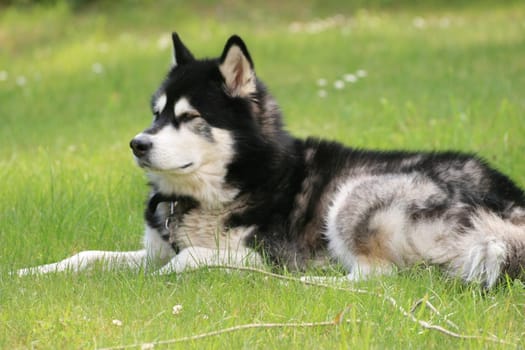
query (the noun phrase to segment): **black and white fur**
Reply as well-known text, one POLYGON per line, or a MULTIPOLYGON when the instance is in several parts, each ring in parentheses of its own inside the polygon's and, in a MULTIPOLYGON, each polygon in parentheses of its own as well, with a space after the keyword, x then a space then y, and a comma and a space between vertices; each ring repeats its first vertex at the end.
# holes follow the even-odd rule
POLYGON ((77 271, 103 260, 109 268, 122 265, 134 268, 145 268, 162 273, 178 272, 205 265, 237 265, 270 263, 290 269, 302 269, 332 260, 340 262, 347 268, 349 280, 357 280, 421 263, 441 266, 446 272, 467 282, 475 281, 491 287, 506 274, 512 278, 519 277, 525 264, 525 194, 511 180, 475 156, 461 153, 381 152, 349 148, 337 143, 311 138, 303 140, 292 137, 283 129, 280 111, 275 101, 255 74, 253 62, 243 41, 237 36, 230 37, 219 59, 196 60, 176 34, 173 33, 174 63, 166 78, 152 98, 153 124, 130 142, 137 164, 146 171, 152 187, 146 211, 146 225, 143 250, 128 252, 83 252, 57 263, 20 270, 19 275, 67 270, 77 271))

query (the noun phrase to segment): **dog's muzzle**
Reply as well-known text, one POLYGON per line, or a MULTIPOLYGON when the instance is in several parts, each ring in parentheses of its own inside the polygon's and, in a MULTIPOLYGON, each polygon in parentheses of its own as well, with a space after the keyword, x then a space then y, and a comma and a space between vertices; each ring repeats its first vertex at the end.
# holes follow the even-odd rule
POLYGON ((153 145, 153 143, 145 137, 140 135, 132 139, 130 143, 130 146, 134 154, 137 158, 140 158, 146 156, 151 149, 153 145))

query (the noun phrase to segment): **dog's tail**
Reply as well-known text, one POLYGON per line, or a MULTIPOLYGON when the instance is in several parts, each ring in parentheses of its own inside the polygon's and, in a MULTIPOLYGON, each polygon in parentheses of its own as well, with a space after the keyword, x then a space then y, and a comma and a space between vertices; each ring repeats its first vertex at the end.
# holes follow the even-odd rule
POLYGON ((451 272, 468 282, 474 281, 482 283, 486 288, 490 288, 497 282, 506 275, 513 279, 525 277, 525 222, 524 217, 504 219, 497 215, 486 211, 479 211, 472 220, 472 226, 467 233, 460 238, 462 252, 451 268, 451 272))

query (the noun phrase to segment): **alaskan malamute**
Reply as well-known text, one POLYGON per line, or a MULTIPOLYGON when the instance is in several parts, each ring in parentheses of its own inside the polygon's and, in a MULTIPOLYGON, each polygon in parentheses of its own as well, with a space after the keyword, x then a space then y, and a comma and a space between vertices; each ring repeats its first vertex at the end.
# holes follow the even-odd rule
POLYGON ((172 37, 174 48, 173 65, 164 81, 153 96, 151 105, 154 118, 152 125, 132 139, 130 145, 137 163, 148 174, 151 189, 145 213, 146 225, 143 250, 128 252, 86 251, 57 263, 20 270, 20 274, 82 269, 101 259, 110 267, 121 265, 136 268, 147 268, 160 273, 170 273, 207 265, 236 265, 269 263, 295 270, 324 262, 339 261, 348 271, 348 279, 357 280, 422 263, 440 266, 449 274, 467 282, 476 281, 489 288, 504 276, 519 277, 525 264, 525 194, 510 179, 475 156, 456 152, 423 153, 398 151, 386 152, 361 150, 314 138, 296 139, 284 130, 278 105, 256 75, 251 57, 243 41, 236 35, 228 39, 220 58, 197 60, 174 32, 172 37))

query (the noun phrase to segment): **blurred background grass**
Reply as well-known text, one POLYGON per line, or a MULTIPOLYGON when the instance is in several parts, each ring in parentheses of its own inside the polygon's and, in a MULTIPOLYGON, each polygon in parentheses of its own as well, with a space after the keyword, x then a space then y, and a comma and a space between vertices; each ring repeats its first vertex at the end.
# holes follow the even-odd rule
MULTIPOLYGON (((143 203, 147 189, 142 172, 134 166, 127 142, 150 123, 149 99, 171 64, 170 31, 177 31, 196 57, 219 55, 228 36, 236 32, 244 38, 253 57, 257 73, 282 105, 288 130, 297 136, 315 135, 338 140, 356 147, 388 149, 457 149, 478 153, 525 186, 525 3, 518 1, 279 1, 252 2, 237 0, 221 1, 0 1, 0 238, 0 271, 53 261, 85 249, 138 249, 141 243, 143 203)), ((166 338, 166 334, 158 335, 157 320, 141 328, 158 306, 165 307, 176 291, 188 306, 198 293, 206 293, 208 283, 220 290, 224 277, 205 274, 185 280, 186 286, 178 288, 150 278, 88 275, 75 278, 54 276, 33 281, 0 276, 0 348, 29 347, 36 338, 45 349, 58 338, 65 347, 93 347, 93 338, 112 344, 133 339, 138 334, 166 338), (135 323, 122 334, 107 326, 112 306, 135 323), (76 331, 86 325, 81 317, 95 309, 100 311, 87 323, 85 336, 76 331), (53 322, 76 325, 72 328, 50 326, 53 322), (33 294, 19 290, 38 290, 36 301, 33 294), (41 299, 46 305, 31 309, 41 299), (135 294, 134 288, 146 294, 135 294)), ((511 338, 522 336, 523 313, 511 306, 523 304, 522 294, 496 294, 496 301, 448 285, 431 273, 414 286, 412 276, 386 279, 387 287, 407 305, 427 289, 442 300, 444 312, 465 311, 460 321, 467 331, 482 329, 511 338), (484 310, 499 322, 493 323, 478 310, 484 310), (495 312, 494 302, 506 307, 495 312)), ((356 334, 340 330, 340 345, 381 347, 396 341, 408 346, 420 345, 415 327, 398 328, 403 318, 384 319, 381 302, 353 300, 360 311, 367 310, 371 323, 356 334), (374 322, 392 327, 383 337, 374 335, 374 322)), ((304 300, 305 306, 292 306, 305 294, 299 286, 284 296, 277 281, 260 300, 276 298, 289 305, 265 304, 266 315, 284 314, 282 319, 326 317, 325 309, 336 312, 345 305, 332 306, 328 296, 319 305, 313 292, 304 300)), ((227 290, 255 291, 268 282, 254 277, 248 280, 233 278, 227 290)), ((311 347, 331 340, 330 333, 299 333, 311 347)), ((260 346, 276 344, 270 334, 251 343, 249 339, 233 338, 235 344, 260 346)), ((255 308, 238 321, 265 318, 255 308)), ((197 331, 198 322, 178 331, 185 335, 197 331)), ((436 346, 442 338, 426 334, 423 339, 436 346)), ((291 345, 297 334, 288 332, 282 341, 291 345)), ((220 303, 224 295, 209 296, 212 303, 220 303)), ((211 316, 215 325, 222 325, 220 315, 211 316)), ((235 295, 240 300, 254 295, 235 295)))

